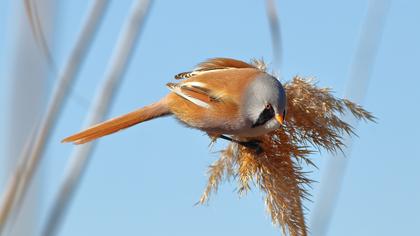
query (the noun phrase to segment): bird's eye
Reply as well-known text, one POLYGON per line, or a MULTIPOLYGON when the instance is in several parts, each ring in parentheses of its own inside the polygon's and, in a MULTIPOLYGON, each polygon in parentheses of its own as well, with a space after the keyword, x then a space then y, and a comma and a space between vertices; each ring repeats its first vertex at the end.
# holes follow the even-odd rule
POLYGON ((267 104, 263 111, 260 114, 257 120, 252 126, 252 127, 261 126, 259 125, 264 125, 265 123, 273 118, 275 114, 274 110, 271 104, 267 104))

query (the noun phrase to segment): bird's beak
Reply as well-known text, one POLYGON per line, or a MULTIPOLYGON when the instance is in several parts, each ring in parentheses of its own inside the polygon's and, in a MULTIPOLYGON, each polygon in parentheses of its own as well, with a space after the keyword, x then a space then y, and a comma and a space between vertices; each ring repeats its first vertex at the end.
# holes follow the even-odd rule
POLYGON ((275 118, 282 126, 284 123, 284 117, 282 115, 278 114, 276 116, 275 114, 275 118))

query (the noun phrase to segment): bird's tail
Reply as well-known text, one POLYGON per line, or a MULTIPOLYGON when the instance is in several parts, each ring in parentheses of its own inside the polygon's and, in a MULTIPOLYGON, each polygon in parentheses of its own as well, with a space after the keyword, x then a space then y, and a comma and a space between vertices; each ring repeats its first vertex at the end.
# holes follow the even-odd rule
POLYGON ((163 116, 172 114, 171 113, 164 100, 160 101, 126 114, 95 125, 80 132, 65 138, 61 142, 71 142, 75 144, 82 144, 110 134, 114 133, 142 122, 163 116))

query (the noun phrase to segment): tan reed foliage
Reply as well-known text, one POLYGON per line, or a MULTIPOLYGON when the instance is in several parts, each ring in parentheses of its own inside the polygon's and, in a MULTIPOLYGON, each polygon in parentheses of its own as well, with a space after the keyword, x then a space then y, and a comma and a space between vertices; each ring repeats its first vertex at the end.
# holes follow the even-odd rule
POLYGON ((312 180, 308 179, 302 169, 302 163, 313 165, 309 158, 311 153, 324 149, 330 152, 335 152, 342 149, 344 135, 355 135, 353 128, 339 117, 349 112, 358 119, 369 121, 374 121, 374 116, 360 106, 345 99, 335 98, 330 89, 317 87, 313 80, 296 77, 285 85, 288 100, 286 125, 271 133, 257 138, 263 151, 257 154, 254 150, 231 142, 215 163, 208 170, 209 178, 207 186, 199 202, 202 204, 208 201, 210 194, 217 191, 219 185, 224 179, 232 178, 238 181, 238 191, 240 195, 244 194, 254 185, 260 188, 265 194, 265 203, 273 223, 281 227, 284 235, 301 236, 307 235, 307 229, 303 212, 302 199, 308 199, 309 195, 307 190, 312 180))

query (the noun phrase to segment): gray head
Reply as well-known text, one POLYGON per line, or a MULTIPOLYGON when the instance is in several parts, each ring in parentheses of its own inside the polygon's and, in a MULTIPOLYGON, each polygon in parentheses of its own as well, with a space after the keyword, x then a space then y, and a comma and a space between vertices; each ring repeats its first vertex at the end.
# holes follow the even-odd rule
POLYGON ((242 111, 252 129, 255 129, 258 135, 264 134, 276 129, 282 124, 286 114, 286 96, 284 88, 276 78, 268 74, 264 73, 251 82, 251 83, 247 89, 244 104, 242 111))

